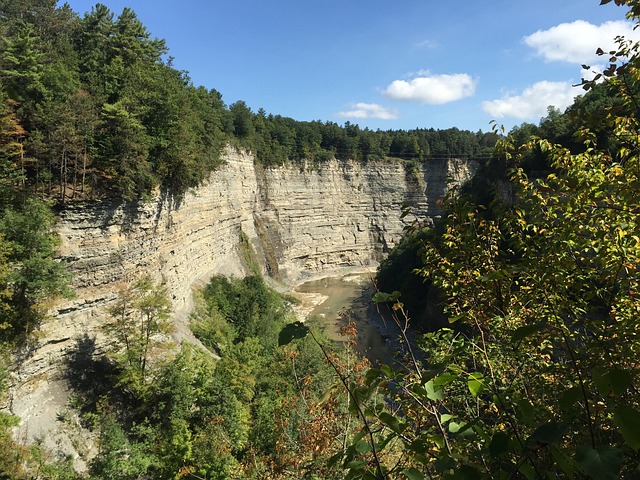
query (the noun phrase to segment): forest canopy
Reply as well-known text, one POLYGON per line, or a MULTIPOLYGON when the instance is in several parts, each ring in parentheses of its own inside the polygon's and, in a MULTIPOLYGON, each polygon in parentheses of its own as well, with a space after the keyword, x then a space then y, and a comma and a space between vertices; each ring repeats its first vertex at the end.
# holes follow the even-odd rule
POLYGON ((194 85, 186 72, 174 69, 165 40, 155 39, 129 7, 116 14, 103 4, 97 4, 81 17, 66 5, 56 6, 56 0, 3 0, 0 4, 0 102, 6 118, 0 134, 9 139, 13 183, 63 203, 71 199, 106 195, 127 200, 141 198, 160 186, 178 194, 198 185, 221 163, 220 153, 226 144, 251 149, 264 166, 295 161, 325 161, 332 158, 360 161, 379 160, 392 157, 417 161, 452 155, 464 157, 489 156, 497 137, 492 133, 462 131, 455 128, 445 130, 419 129, 408 131, 372 131, 347 122, 343 127, 333 122, 302 122, 259 110, 255 112, 242 100, 226 106, 217 90, 194 85))
MULTIPOLYGON (((227 107, 218 92, 193 85, 186 73, 173 69, 165 42, 152 37, 130 8, 116 15, 100 3, 82 17, 51 0, 0 0, 0 81, 0 339, 10 348, 22 347, 28 355, 30 333, 37 329, 48 298, 67 293, 67 276, 54 257, 57 240, 53 232, 54 215, 39 197, 61 203, 90 196, 137 200, 162 187, 179 194, 203 181, 220 163, 225 144, 250 149, 263 165, 334 159, 427 161, 440 155, 490 159, 473 184, 445 201, 443 220, 433 227, 418 227, 388 262, 395 269, 387 282, 403 291, 376 294, 376 301, 388 304, 405 330, 416 298, 436 289, 445 325, 409 344, 406 337, 396 365, 371 368, 353 353, 354 327, 345 319, 346 348, 331 348, 313 323, 294 322, 289 299, 272 291, 258 274, 239 279, 214 278, 197 298, 191 328, 204 347, 168 345, 170 304, 165 290, 145 277, 122 289, 108 314, 114 349, 97 359, 92 338, 78 338, 76 350, 68 352, 68 378, 83 427, 94 431, 100 449, 88 466, 88 478, 170 478, 457 479, 638 478, 640 467, 640 422, 638 317, 640 313, 640 163, 638 46, 620 38, 617 51, 607 52, 606 83, 584 82, 588 94, 563 113, 551 108, 539 125, 523 124, 508 135, 457 130, 370 131, 349 123, 301 122, 249 108, 242 100, 227 107)), ((79 478, 66 458, 60 465, 45 460, 37 446, 27 448, 10 437, 18 419, 0 412, 0 478, 79 478)), ((628 7, 628 17, 640 25, 639 0, 614 0, 628 7)), ((0 364, 0 394, 5 390, 5 369, 0 364)))

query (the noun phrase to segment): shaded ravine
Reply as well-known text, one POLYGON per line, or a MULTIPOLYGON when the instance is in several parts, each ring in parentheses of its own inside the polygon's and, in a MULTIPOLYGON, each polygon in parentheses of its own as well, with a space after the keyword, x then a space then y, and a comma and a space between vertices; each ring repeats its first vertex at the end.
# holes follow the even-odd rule
POLYGON ((384 363, 389 364, 393 362, 393 352, 386 343, 385 324, 379 313, 372 306, 371 300, 373 292, 372 273, 367 272, 334 277, 327 277, 303 283, 294 288, 292 294, 302 302, 298 309, 298 315, 304 318, 318 317, 325 328, 326 335, 331 339, 338 342, 343 342, 347 339, 340 334, 340 328, 345 322, 350 321, 354 322, 358 333, 356 339, 357 345, 356 350, 367 357, 372 364, 384 363))
POLYGON ((104 325, 108 320, 107 309, 115 302, 117 289, 147 274, 166 288, 173 308, 172 322, 175 329, 174 341, 195 342, 187 324, 193 304, 193 290, 218 274, 241 277, 248 273, 239 245, 246 240, 255 252, 257 268, 278 283, 290 285, 348 268, 375 268, 384 254, 398 242, 409 219, 400 215, 402 206, 408 202, 421 221, 428 222, 441 214, 439 203, 443 192, 470 179, 477 167, 477 163, 459 159, 443 159, 430 161, 420 166, 418 174, 409 175, 403 162, 340 162, 335 159, 318 165, 257 168, 252 153, 230 147, 223 152, 224 165, 202 186, 175 200, 160 191, 145 202, 91 201, 69 204, 60 213, 56 228, 61 240, 59 260, 67 265, 73 276, 72 286, 77 297, 53 304, 49 320, 42 325, 37 346, 10 376, 9 394, 12 400, 6 408, 21 419, 18 435, 30 440, 45 438, 46 446, 64 456, 70 456, 79 469, 83 460, 75 445, 86 440, 74 438, 58 420, 60 411, 68 404, 69 393, 64 376, 67 359, 76 347, 78 338, 90 338, 98 356, 110 349, 114 339, 104 325))

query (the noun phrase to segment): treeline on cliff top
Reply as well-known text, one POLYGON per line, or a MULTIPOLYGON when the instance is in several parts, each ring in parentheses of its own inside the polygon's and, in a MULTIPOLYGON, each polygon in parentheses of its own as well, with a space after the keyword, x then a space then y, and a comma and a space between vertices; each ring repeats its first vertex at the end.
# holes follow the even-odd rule
POLYGON ((1 175, 37 194, 56 198, 62 203, 70 199, 104 194, 130 200, 146 195, 159 185, 179 194, 201 183, 221 163, 220 155, 224 146, 229 144, 250 149, 265 166, 300 160, 322 162, 331 158, 367 161, 392 157, 420 161, 442 156, 485 157, 490 155, 497 138, 495 133, 469 132, 453 128, 445 130, 419 129, 408 131, 372 131, 347 122, 342 126, 332 122, 303 122, 267 113, 261 109, 255 112, 241 100, 227 107, 216 90, 193 85, 187 73, 173 68, 165 41, 153 37, 131 9, 126 8, 118 15, 99 3, 81 17, 67 5, 57 6, 55 0, 1 0, 0 5, 0 78, 2 83, 0 109, 6 157, 11 169, 1 175))

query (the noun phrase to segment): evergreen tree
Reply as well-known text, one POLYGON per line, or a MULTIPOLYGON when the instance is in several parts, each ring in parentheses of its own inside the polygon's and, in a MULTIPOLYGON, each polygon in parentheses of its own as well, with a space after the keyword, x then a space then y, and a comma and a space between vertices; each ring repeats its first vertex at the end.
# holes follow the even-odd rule
POLYGON ((43 100, 45 95, 45 88, 42 80, 43 72, 42 53, 38 48, 39 40, 36 35, 34 26, 25 22, 13 38, 3 38, 4 45, 0 59, 0 79, 10 98, 17 102, 19 114, 24 125, 32 126, 35 105, 43 100))
POLYGON ((48 207, 40 201, 29 198, 17 205, 7 206, 0 214, 0 233, 7 247, 7 257, 10 267, 10 272, 3 287, 11 290, 11 310, 3 323, 10 323, 9 339, 27 337, 37 329, 46 309, 46 301, 54 298, 59 295, 70 295, 67 285, 69 278, 62 264, 55 260, 55 250, 59 243, 59 239, 53 231, 54 217, 48 207))

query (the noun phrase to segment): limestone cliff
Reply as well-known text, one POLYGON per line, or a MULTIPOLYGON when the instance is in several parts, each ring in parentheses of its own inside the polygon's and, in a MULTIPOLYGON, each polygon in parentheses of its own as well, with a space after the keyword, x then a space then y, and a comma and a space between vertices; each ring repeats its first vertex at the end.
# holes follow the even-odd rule
MULTIPOLYGON (((175 313, 176 339, 192 339, 187 324, 193 286, 205 281, 213 274, 244 275, 244 269, 238 249, 240 232, 244 233, 251 243, 265 274, 289 284, 332 273, 341 268, 375 267, 382 255, 400 239, 404 224, 400 217, 401 206, 407 203, 422 220, 439 214, 437 202, 452 185, 463 182, 473 174, 476 165, 456 159, 431 161, 419 168, 408 169, 403 163, 360 163, 331 161, 320 165, 256 168, 251 154, 227 148, 224 168, 213 173, 208 183, 178 200, 159 194, 147 202, 134 203, 98 202, 71 205, 61 212, 58 228, 62 241, 60 256, 73 273, 76 299, 58 305, 51 320, 44 326, 41 344, 20 367, 12 393, 11 411, 22 418, 23 432, 30 437, 56 430, 57 415, 66 406, 66 391, 60 373, 64 360, 81 336, 95 337, 98 353, 108 345, 108 339, 100 327, 104 323, 106 306, 115 298, 118 285, 148 273, 165 284, 171 296, 175 313)), ((73 451, 66 437, 50 437, 66 451, 73 451)))

